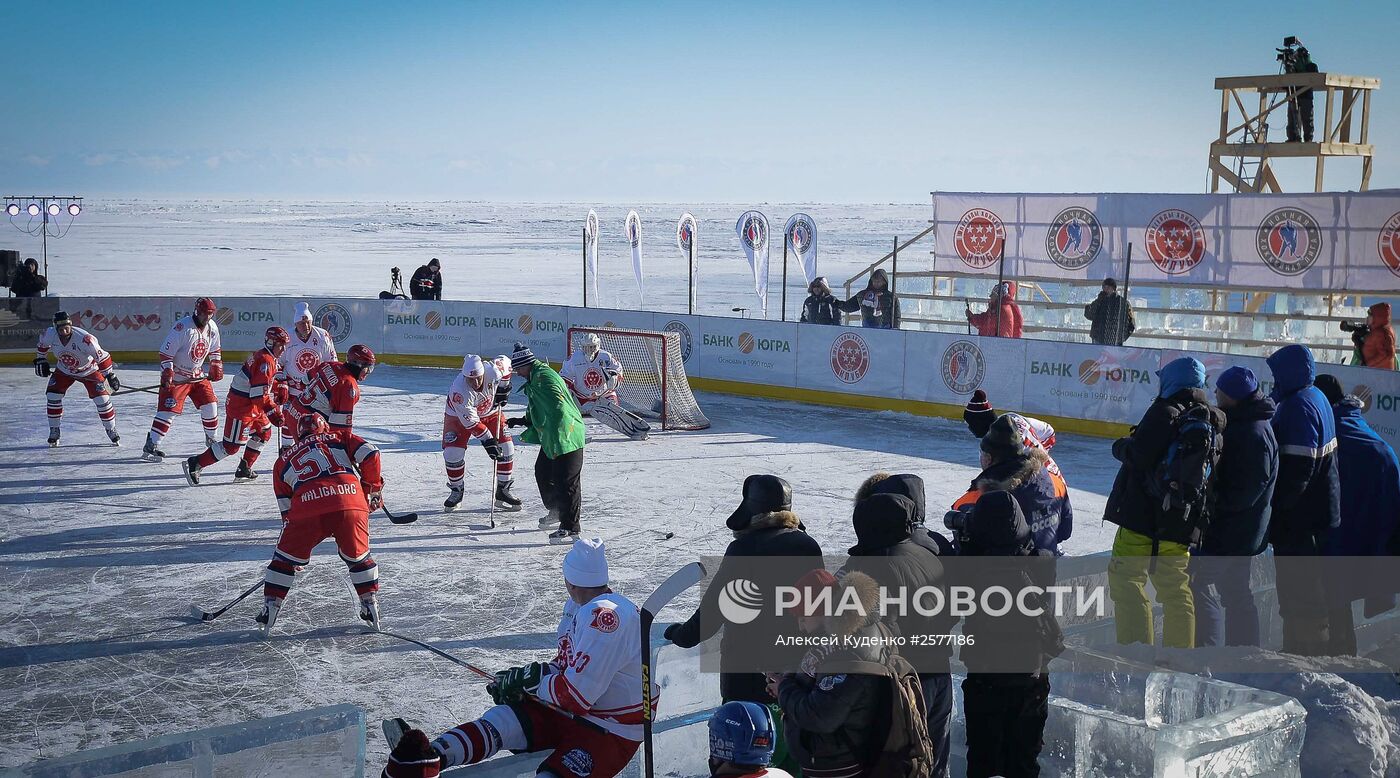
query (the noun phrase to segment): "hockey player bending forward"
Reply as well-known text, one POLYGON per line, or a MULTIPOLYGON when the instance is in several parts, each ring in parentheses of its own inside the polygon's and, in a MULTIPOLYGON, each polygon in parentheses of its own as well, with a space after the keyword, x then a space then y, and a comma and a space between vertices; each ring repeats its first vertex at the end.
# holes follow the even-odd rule
POLYGON ((264 636, 270 634, 299 567, 307 565, 313 548, 327 538, 334 538, 357 596, 359 618, 376 631, 379 627, 379 611, 375 593, 378 589, 378 569, 369 551, 369 514, 381 506, 382 477, 379 450, 348 431, 332 432, 319 414, 308 414, 299 421, 297 443, 279 456, 274 469, 274 493, 285 525, 265 574, 264 607, 256 619, 264 636))
POLYGON ((265 444, 270 440, 275 425, 280 426, 282 422, 279 398, 285 391, 275 377, 279 373, 278 362, 291 338, 283 328, 274 326, 266 329, 264 347, 250 354, 232 380, 226 400, 226 418, 223 441, 210 446, 202 453, 188 458, 181 464, 191 485, 199 485, 202 469, 238 452, 243 447, 244 452, 235 474, 235 481, 249 481, 258 477, 252 468, 265 444))
POLYGON ((583 415, 592 416, 632 440, 646 440, 651 426, 644 420, 621 407, 617 392, 622 379, 622 365, 607 351, 602 349, 599 335, 590 332, 585 335, 581 349, 574 352, 563 366, 560 374, 569 388, 583 415))
POLYGON ((496 508, 511 512, 521 511, 521 501, 512 494, 514 444, 503 415, 509 392, 512 369, 510 357, 501 355, 486 363, 478 355, 466 355, 461 371, 454 381, 447 396, 443 427, 442 446, 450 493, 443 506, 447 511, 455 510, 463 499, 466 446, 469 440, 478 441, 495 464, 496 477, 493 498, 496 508))
POLYGON ((160 443, 169 430, 174 417, 181 414, 187 398, 192 399, 200 413, 207 446, 215 445, 218 426, 218 405, 212 383, 221 380, 224 374, 219 329, 212 317, 218 307, 211 298, 201 297, 196 301, 194 312, 175 323, 160 349, 161 375, 157 406, 142 458, 154 462, 163 461, 166 455, 160 448, 160 443), (207 358, 209 370, 203 370, 207 358))
MULTIPOLYGON (((284 382, 290 396, 298 396, 307 388, 309 375, 321 364, 339 361, 333 340, 326 330, 313 324, 312 315, 307 302, 298 302, 295 307, 293 332, 286 348, 279 360, 282 367, 280 379, 284 382)), ((281 428, 280 448, 289 448, 295 440, 297 416, 284 401, 281 428)))
POLYGON ((348 350, 346 362, 326 362, 319 365, 308 375, 306 387, 299 396, 292 398, 291 406, 293 413, 300 417, 313 412, 323 416, 331 430, 350 432, 353 427, 353 410, 361 395, 359 384, 371 374, 377 362, 374 352, 366 346, 357 343, 348 350))
POLYGON ((563 572, 568 596, 559 628, 559 652, 551 663, 533 663, 501 672, 487 689, 496 704, 479 718, 447 731, 430 743, 422 730, 409 729, 403 719, 386 720, 384 728, 392 750, 383 778, 430 778, 449 768, 481 762, 504 750, 526 753, 553 749, 537 770, 538 775, 560 778, 606 778, 619 774, 634 756, 643 737, 640 637, 640 615, 637 605, 610 590, 604 544, 599 539, 578 540, 564 559, 563 572))
POLYGON ((41 335, 37 345, 34 367, 37 376, 49 379, 46 394, 49 429, 48 445, 55 447, 59 444, 63 397, 75 382, 84 386, 112 443, 119 446, 120 437, 115 426, 115 410, 110 398, 110 392, 121 388, 110 355, 102 349, 97 339, 86 331, 75 327, 66 313, 59 311, 54 316, 54 324, 41 335), (57 361, 57 371, 51 371, 48 357, 51 352, 57 361))

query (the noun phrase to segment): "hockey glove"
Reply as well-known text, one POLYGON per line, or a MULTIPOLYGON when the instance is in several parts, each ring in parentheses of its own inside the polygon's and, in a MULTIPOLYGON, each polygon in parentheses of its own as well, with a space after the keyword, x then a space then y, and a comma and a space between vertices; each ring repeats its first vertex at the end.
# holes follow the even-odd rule
POLYGON ((498 440, 489 435, 481 439, 481 443, 483 448, 489 457, 494 461, 498 461, 502 458, 503 454, 501 446, 498 440))
POLYGON ((508 384, 503 386, 498 385, 494 397, 493 404, 493 408, 503 408, 507 406, 510 387, 508 384))
POLYGON ((280 406, 287 404, 290 398, 290 391, 286 383, 279 382, 274 385, 272 392, 272 398, 274 403, 280 406))
POLYGON ((525 694, 533 694, 538 688, 543 679, 545 664, 534 662, 523 666, 513 668, 497 673, 495 682, 487 688, 489 692, 493 687, 492 698, 498 704, 507 704, 519 701, 525 694))
POLYGON ((160 385, 162 389, 168 389, 174 385, 174 372, 173 368, 164 368, 161 373, 160 385))
POLYGON ((51 373, 51 367, 47 357, 36 357, 34 360, 34 368, 36 376, 43 378, 49 377, 51 373))
POLYGON ((216 382, 220 380, 224 377, 224 370, 222 361, 212 361, 209 367, 208 376, 209 380, 216 382))
POLYGON ((607 391, 615 391, 620 383, 620 374, 615 371, 606 371, 605 374, 606 378, 605 383, 607 391))
POLYGON ((104 378, 112 392, 120 391, 122 384, 113 370, 103 374, 104 378))
POLYGON ((507 428, 522 427, 529 427, 529 422, 527 417, 507 418, 507 428))
POLYGON ((274 407, 266 412, 266 416, 271 424, 276 427, 282 427, 284 419, 279 407, 274 407))
POLYGON ((382 491, 374 491, 367 494, 368 506, 368 510, 372 513, 380 509, 383 506, 382 491))

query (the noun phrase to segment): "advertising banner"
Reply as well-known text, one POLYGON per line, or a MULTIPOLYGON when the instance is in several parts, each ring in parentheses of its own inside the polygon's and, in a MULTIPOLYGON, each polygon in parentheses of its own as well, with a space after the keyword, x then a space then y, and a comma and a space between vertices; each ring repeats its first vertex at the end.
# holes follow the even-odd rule
POLYGON ((754 278, 754 289, 759 302, 763 318, 767 317, 767 295, 769 271, 769 224, 765 215, 757 211, 748 211, 741 215, 736 225, 736 231, 754 278))
POLYGON ((677 246, 683 261, 687 264, 689 281, 689 310, 695 310, 697 301, 697 292, 699 281, 699 267, 693 260, 698 254, 698 234, 696 220, 692 214, 685 212, 680 218, 677 225, 677 246))
POLYGON ((984 389, 997 409, 1015 409, 1020 400, 1025 377, 1022 371, 1026 341, 1006 338, 989 338, 943 333, 907 333, 917 337, 905 339, 905 398, 920 401, 965 405, 977 389, 984 389))
MULTIPOLYGON (((105 350, 158 351, 175 321, 177 302, 186 309, 192 306, 193 300, 169 297, 121 297, 117 298, 69 297, 61 300, 75 326, 93 333, 105 350)), ((30 342, 27 348, 33 348, 35 344, 30 342)))
POLYGON ((798 329, 797 382, 798 387, 882 397, 901 396, 904 382, 905 332, 890 330, 804 325, 798 329))
POLYGON ((638 291, 638 309, 645 309, 645 296, 644 273, 641 246, 641 224, 639 215, 634 209, 627 214, 624 227, 625 236, 630 245, 635 278, 638 291))
POLYGON ((791 248, 799 257, 805 280, 805 285, 809 286, 817 276, 817 232, 815 222, 812 217, 803 212, 790 217, 785 226, 785 238, 791 248))
POLYGON ((265 297, 228 298, 215 298, 218 307, 213 318, 219 328, 222 348, 228 351, 252 351, 263 347, 267 328, 279 325, 290 333, 292 329, 292 304, 289 299, 265 297))
POLYGON ((588 282, 592 288, 592 299, 595 305, 600 299, 598 289, 598 253, 597 255, 599 224, 595 210, 590 209, 585 220, 585 260, 588 282))
MULTIPOLYGON (((1023 341, 1025 345, 1023 403, 1023 410, 1033 415, 1038 413, 1122 423, 1135 423, 1157 394, 1161 352, 1152 350, 1042 341, 1023 341)), ((994 406, 1001 402, 993 397, 994 406)))
MULTIPOLYGON (((384 349, 387 318, 385 301, 344 298, 307 298, 314 324, 326 330, 342 355, 354 344, 363 344, 376 351, 384 349)), ((291 308, 283 318, 290 323, 291 308)))
POLYGON ((390 353, 444 356, 458 356, 477 352, 480 341, 480 317, 475 305, 469 303, 407 300, 390 300, 384 302, 385 325, 384 336, 385 349, 390 353))
POLYGON ((11 315, 0 314, 0 350, 33 350, 42 334, 52 323, 54 314, 60 310, 67 310, 60 307, 63 302, 57 297, 42 297, 38 298, 11 298, 7 302, 10 307, 4 310, 11 315))
POLYGON ((701 336, 702 316, 668 314, 659 312, 654 314, 651 329, 664 332, 673 332, 677 334, 683 363, 689 377, 705 377, 697 356, 701 336))
POLYGON ((692 363, 699 365, 698 373, 709 378, 791 387, 796 385, 798 324, 723 317, 699 317, 701 321, 700 345, 692 363))
POLYGON ((479 312, 480 351, 483 355, 511 354, 517 342, 526 344, 538 358, 559 364, 565 357, 565 340, 569 319, 569 309, 562 306, 553 306, 501 303, 473 303, 474 308, 479 312))
POLYGON ((1400 286, 1400 197, 1376 194, 1345 195, 1342 216, 1347 235, 1346 265, 1333 279, 1343 289, 1376 292, 1397 290, 1400 286))

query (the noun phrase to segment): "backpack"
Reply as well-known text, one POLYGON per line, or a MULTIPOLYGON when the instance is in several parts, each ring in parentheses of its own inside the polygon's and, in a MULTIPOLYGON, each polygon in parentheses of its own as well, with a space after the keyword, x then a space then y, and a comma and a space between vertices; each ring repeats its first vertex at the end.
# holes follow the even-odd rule
POLYGON ((932 778, 935 749, 927 727, 927 710, 918 674, 906 658, 894 653, 887 663, 853 660, 839 663, 834 671, 883 676, 889 680, 889 712, 880 715, 878 731, 888 732, 884 741, 876 746, 867 763, 868 768, 862 775, 871 778, 932 778))
POLYGON ((1173 420, 1172 437, 1165 454, 1147 483, 1149 494, 1160 500, 1158 521, 1176 529, 1185 529, 1192 545, 1197 543, 1209 519, 1208 508, 1212 479, 1220 458, 1223 441, 1223 430, 1210 406, 1192 402, 1173 420))

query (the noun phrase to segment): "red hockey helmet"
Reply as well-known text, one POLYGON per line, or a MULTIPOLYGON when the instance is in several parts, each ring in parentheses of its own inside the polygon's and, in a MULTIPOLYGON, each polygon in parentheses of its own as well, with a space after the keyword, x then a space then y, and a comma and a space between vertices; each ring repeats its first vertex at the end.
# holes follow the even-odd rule
POLYGON ((211 316, 217 311, 217 306, 215 302, 212 298, 205 297, 201 297, 196 300, 194 308, 194 313, 206 316, 211 316))
POLYGON ((283 328, 279 326, 274 326, 268 328, 265 332, 265 344, 270 348, 280 345, 287 345, 290 341, 290 337, 287 331, 283 328))
POLYGON ((313 435, 325 434, 330 432, 326 419, 318 413, 312 412, 301 417, 298 422, 297 429, 297 439, 301 440, 313 435))
POLYGON ((364 378, 372 371, 377 362, 374 352, 364 344, 355 344, 349 349, 346 362, 350 365, 357 367, 359 371, 358 378, 364 378))

